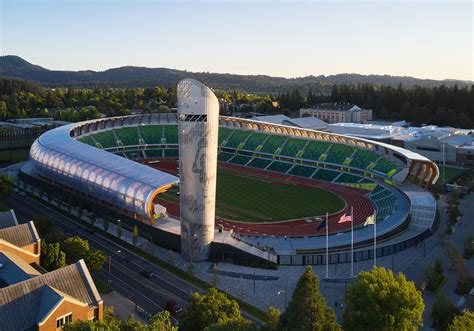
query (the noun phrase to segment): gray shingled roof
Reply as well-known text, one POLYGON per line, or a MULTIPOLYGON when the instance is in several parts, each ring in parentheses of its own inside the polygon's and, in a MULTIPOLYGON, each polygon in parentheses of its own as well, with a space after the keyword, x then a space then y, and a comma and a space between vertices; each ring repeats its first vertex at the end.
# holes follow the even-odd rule
POLYGON ((88 304, 89 308, 97 307, 102 300, 94 284, 84 261, 81 260, 76 263, 54 271, 38 276, 29 279, 13 285, 0 289, 0 330, 21 330, 37 324, 39 318, 44 317, 44 312, 53 305, 58 302, 58 291, 62 292, 67 295, 79 301, 88 304), (52 288, 57 291, 51 291, 52 288))
POLYGON ((0 229, 0 238, 5 240, 16 246, 21 247, 34 243, 38 242, 39 238, 34 224, 31 220, 30 222, 6 228, 0 229))
POLYGON ((13 226, 18 225, 18 222, 15 213, 13 209, 11 209, 11 210, 3 212, 0 212, 0 229, 9 227, 13 226))
POLYGON ((354 104, 344 103, 320 103, 322 104, 317 104, 313 106, 313 109, 324 110, 346 111, 349 110, 355 106, 354 104))

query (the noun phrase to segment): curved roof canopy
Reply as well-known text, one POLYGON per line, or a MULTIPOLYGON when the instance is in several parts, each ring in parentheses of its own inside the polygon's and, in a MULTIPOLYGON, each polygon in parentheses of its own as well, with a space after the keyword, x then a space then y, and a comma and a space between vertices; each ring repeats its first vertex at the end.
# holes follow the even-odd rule
POLYGON ((71 131, 80 124, 76 123, 57 128, 49 131, 40 136, 33 144, 30 151, 30 155, 35 171, 47 178, 63 184, 112 204, 120 208, 125 208, 129 211, 147 217, 152 216, 152 201, 159 192, 178 182, 178 178, 163 172, 77 141, 71 137, 71 131))

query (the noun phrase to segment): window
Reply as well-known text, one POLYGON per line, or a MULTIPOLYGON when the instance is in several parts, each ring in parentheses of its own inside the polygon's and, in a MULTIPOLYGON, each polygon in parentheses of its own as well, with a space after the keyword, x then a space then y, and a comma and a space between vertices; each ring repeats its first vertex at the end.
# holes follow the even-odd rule
POLYGON ((57 321, 56 328, 58 329, 62 329, 62 328, 65 324, 73 322, 72 321, 72 313, 68 313, 70 314, 61 317, 57 319, 57 321))

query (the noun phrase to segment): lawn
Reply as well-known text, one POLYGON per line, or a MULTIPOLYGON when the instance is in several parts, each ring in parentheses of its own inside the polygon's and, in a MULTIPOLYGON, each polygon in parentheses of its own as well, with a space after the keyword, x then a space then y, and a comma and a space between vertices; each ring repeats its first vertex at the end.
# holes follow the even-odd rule
POLYGON ((443 167, 442 165, 438 165, 440 173, 439 178, 436 184, 434 185, 437 187, 442 187, 444 183, 445 184, 449 184, 453 182, 456 179, 464 172, 467 170, 462 169, 449 167, 445 167, 444 177, 445 181, 443 184, 443 167))
MULTIPOLYGON (((228 171, 218 170, 217 183, 217 201, 216 212, 217 216, 226 219, 245 222, 271 222, 315 216, 339 211, 345 206, 345 202, 336 194, 319 188, 294 185, 285 182, 263 178, 253 177, 228 171)), ((175 192, 176 188, 160 196, 164 199, 179 204, 179 198, 175 192)))

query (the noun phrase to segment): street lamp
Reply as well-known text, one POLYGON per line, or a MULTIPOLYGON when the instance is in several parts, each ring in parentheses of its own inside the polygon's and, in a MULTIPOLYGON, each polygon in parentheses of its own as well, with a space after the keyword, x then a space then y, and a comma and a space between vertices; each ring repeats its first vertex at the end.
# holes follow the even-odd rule
POLYGON ((279 290, 277 293, 277 295, 279 295, 283 293, 285 294, 285 310, 287 307, 287 292, 284 290, 279 290))
POLYGON ((109 257, 109 267, 108 271, 109 277, 108 282, 111 283, 111 266, 112 256, 118 253, 121 253, 121 250, 117 250, 116 252, 112 253, 109 257))

